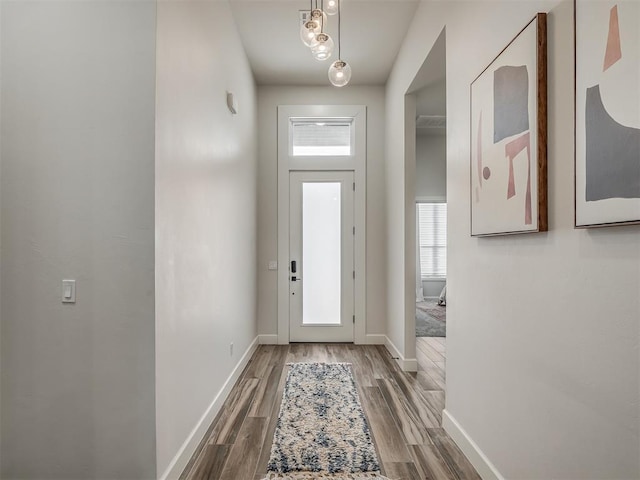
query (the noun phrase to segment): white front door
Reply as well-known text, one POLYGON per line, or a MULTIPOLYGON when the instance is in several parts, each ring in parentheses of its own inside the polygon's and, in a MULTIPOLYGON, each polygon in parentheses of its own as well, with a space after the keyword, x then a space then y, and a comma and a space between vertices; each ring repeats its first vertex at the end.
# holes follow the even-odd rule
POLYGON ((290 342, 354 342, 354 196, 353 189, 354 175, 352 171, 291 171, 290 178, 289 288, 290 342))

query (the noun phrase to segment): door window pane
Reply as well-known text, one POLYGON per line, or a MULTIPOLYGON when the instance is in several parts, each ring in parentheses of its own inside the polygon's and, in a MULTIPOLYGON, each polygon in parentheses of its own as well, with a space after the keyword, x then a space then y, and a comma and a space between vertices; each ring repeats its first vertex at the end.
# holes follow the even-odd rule
POLYGON ((339 325, 341 321, 341 182, 304 182, 302 186, 303 260, 302 277, 303 297, 303 325, 324 324, 339 325))

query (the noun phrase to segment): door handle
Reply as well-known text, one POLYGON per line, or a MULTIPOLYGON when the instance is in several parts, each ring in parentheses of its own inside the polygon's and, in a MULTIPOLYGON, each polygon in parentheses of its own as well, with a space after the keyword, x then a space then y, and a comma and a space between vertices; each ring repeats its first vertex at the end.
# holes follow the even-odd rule
POLYGON ((296 276, 292 276, 291 279, 292 282, 300 281, 303 279, 301 278, 296 276))
POLYGON ((297 269, 297 262, 294 260, 292 260, 291 263, 291 273, 296 273, 297 269))

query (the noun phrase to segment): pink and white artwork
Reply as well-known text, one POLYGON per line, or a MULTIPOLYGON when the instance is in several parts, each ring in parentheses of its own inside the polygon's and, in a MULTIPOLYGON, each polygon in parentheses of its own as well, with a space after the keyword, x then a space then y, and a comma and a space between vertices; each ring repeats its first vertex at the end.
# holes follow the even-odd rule
POLYGON ((640 2, 631 0, 621 1, 592 1, 576 0, 576 156, 575 165, 576 173, 575 200, 576 212, 575 223, 577 227, 599 226, 634 223, 640 222, 640 2))
POLYGON ((535 17, 480 75, 471 85, 471 235, 476 236, 499 235, 547 231, 546 215, 546 14, 542 13, 535 17))

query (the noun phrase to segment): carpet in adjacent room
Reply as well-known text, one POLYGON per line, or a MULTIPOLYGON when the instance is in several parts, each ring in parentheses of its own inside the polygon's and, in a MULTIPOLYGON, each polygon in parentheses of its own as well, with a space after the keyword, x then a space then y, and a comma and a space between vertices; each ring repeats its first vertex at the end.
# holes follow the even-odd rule
POLYGON ((416 302, 416 337, 446 337, 446 306, 438 305, 437 300, 424 300, 426 301, 416 302))

